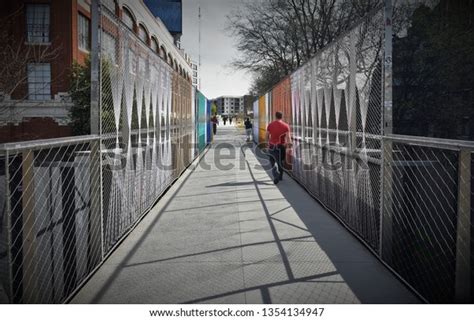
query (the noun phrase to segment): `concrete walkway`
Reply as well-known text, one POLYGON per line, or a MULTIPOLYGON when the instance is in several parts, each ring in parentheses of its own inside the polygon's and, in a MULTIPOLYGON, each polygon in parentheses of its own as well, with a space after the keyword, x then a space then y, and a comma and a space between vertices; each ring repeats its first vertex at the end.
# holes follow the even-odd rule
POLYGON ((296 183, 288 177, 275 186, 251 150, 243 150, 244 138, 236 128, 229 126, 218 128, 216 139, 197 167, 188 170, 75 297, 72 303, 342 303, 420 303, 418 299, 408 290, 362 245, 296 183))

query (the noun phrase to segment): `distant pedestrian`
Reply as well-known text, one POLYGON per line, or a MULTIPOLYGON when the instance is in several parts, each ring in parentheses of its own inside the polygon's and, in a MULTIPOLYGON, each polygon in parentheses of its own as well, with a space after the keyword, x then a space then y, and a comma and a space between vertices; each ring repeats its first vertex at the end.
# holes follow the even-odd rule
POLYGON ((283 164, 285 160, 286 152, 286 146, 291 146, 291 142, 290 129, 289 125, 282 120, 283 114, 280 112, 276 112, 275 117, 276 119, 270 123, 267 127, 266 138, 267 144, 268 142, 270 160, 272 168, 272 173, 275 185, 276 184, 283 179, 283 164))
POLYGON ((232 125, 232 117, 229 117, 229 124, 232 125))
POLYGON ((224 127, 226 124, 227 120, 227 116, 225 116, 223 117, 224 127))
POLYGON ((219 122, 217 116, 217 114, 213 114, 215 115, 211 118, 211 120, 213 131, 213 135, 216 135, 217 130, 217 126, 219 122))
POLYGON ((247 138, 247 142, 250 142, 252 138, 252 130, 253 126, 248 116, 244 122, 246 133, 247 138))

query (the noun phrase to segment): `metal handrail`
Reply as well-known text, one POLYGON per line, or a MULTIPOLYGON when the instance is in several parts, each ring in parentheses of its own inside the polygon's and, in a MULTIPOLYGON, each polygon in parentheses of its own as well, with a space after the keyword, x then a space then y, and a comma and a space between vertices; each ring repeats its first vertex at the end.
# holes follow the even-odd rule
POLYGON ((0 144, 0 154, 7 152, 16 152, 28 150, 37 150, 41 149, 50 148, 62 147, 81 143, 85 143, 93 141, 96 141, 100 139, 100 135, 87 135, 83 136, 76 136, 60 138, 46 139, 25 141, 19 142, 15 142, 0 144))
POLYGON ((474 141, 447 139, 427 137, 412 136, 404 135, 391 134, 383 136, 383 140, 408 144, 419 146, 423 146, 441 149, 447 149, 456 151, 465 150, 469 150, 474 153, 474 141))

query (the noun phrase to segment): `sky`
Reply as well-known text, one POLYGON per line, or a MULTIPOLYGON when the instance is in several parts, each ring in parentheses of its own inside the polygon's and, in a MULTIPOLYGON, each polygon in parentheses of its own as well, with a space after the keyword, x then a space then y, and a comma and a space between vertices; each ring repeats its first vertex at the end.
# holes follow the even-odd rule
POLYGON ((197 64, 199 55, 199 47, 198 8, 201 7, 201 68, 200 72, 201 84, 201 91, 209 100, 224 95, 233 95, 240 96, 248 93, 250 85, 251 76, 244 71, 238 71, 230 67, 230 63, 237 54, 234 40, 225 29, 226 27, 227 17, 231 12, 233 8, 241 3, 241 0, 182 0, 183 8, 183 34, 181 40, 181 46, 192 58, 197 64))

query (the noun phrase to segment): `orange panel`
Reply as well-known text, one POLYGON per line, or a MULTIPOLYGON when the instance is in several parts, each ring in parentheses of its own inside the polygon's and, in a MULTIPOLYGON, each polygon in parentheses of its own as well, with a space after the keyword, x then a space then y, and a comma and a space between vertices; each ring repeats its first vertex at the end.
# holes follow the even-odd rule
POLYGON ((267 123, 267 119, 266 100, 265 95, 264 95, 259 98, 259 118, 258 116, 259 122, 259 143, 264 142, 265 140, 266 131, 267 123))
MULTIPOLYGON (((274 87, 272 93, 272 102, 273 108, 272 112, 274 113, 278 111, 282 112, 284 121, 291 125, 292 114, 291 113, 291 86, 290 77, 287 77, 274 87)), ((271 114, 270 117, 273 118, 275 114, 271 114)))
MULTIPOLYGON (((272 93, 272 112, 269 116, 273 119, 275 112, 279 111, 283 113, 283 120, 291 126, 292 124, 291 89, 291 85, 290 76, 281 81, 273 88, 272 93)), ((287 151, 285 163, 286 169, 290 170, 292 169, 293 155, 293 150, 288 147, 287 151)))

